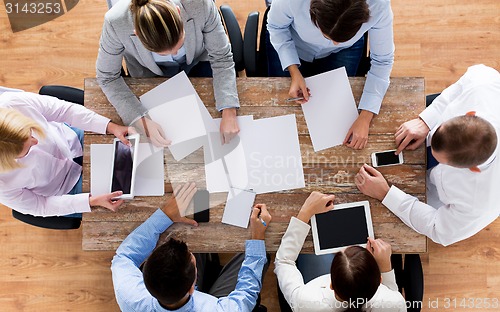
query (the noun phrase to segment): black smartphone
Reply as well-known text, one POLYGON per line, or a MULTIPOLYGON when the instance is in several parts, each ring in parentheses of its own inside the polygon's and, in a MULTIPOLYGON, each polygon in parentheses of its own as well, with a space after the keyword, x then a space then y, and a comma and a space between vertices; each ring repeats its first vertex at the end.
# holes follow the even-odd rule
POLYGON ((193 202, 194 206, 194 220, 199 223, 202 222, 209 222, 209 193, 207 190, 203 189, 197 191, 194 196, 193 202))

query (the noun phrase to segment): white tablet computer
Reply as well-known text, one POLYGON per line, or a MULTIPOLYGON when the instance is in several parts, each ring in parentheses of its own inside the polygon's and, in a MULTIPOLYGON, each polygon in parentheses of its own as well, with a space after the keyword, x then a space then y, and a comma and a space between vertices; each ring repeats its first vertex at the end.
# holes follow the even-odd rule
POLYGON ((117 198, 124 199, 132 199, 134 196, 134 192, 135 176, 137 164, 137 150, 140 138, 139 134, 135 134, 127 137, 132 146, 130 147, 122 143, 119 139, 115 138, 113 142, 113 152, 111 184, 110 192, 122 191, 123 195, 117 198))
POLYGON ((369 203, 367 200, 358 202, 335 205, 333 209, 325 213, 315 215, 311 218, 311 222, 314 246, 315 254, 318 255, 336 253, 349 246, 356 245, 366 247, 368 237, 374 238, 373 228, 369 203))

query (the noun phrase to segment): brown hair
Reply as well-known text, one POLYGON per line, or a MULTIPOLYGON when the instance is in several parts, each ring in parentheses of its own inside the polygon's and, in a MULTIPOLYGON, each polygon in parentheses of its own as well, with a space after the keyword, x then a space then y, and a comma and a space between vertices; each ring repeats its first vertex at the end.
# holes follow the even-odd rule
POLYGON ((450 165, 463 168, 470 168, 484 163, 493 153, 497 145, 497 136, 494 127, 486 120, 477 116, 467 115, 453 118, 443 123, 435 132, 431 141, 431 146, 434 151, 439 152, 444 152, 450 165))
POLYGON ((311 0, 310 9, 310 14, 313 24, 320 29, 322 33, 326 35, 330 39, 336 42, 345 42, 354 37, 361 27, 361 25, 369 20, 370 14, 366 0, 311 0))
POLYGON ((16 159, 22 151, 26 142, 31 136, 31 131, 36 132, 39 137, 43 138, 45 135, 41 126, 32 119, 24 115, 12 108, 0 108, 0 172, 7 172, 21 167, 21 165, 16 162, 16 159))
POLYGON ((146 49, 155 52, 162 52, 174 48, 180 40, 184 30, 182 21, 176 5, 168 0, 132 0, 130 8, 133 15, 136 34, 146 49))
POLYGON ((381 276, 381 272, 375 259, 371 253, 366 249, 359 246, 352 246, 347 248, 342 252, 337 253, 332 261, 331 270, 331 278, 332 288, 337 296, 341 299, 348 302, 349 309, 346 311, 361 311, 362 306, 374 296, 380 284, 381 276))
POLYGON ((170 238, 167 242, 155 249, 144 264, 143 271, 144 282, 147 289, 151 294, 154 297, 164 304, 174 304, 178 302, 188 293, 196 279, 196 268, 192 261, 192 255, 185 242, 170 238))

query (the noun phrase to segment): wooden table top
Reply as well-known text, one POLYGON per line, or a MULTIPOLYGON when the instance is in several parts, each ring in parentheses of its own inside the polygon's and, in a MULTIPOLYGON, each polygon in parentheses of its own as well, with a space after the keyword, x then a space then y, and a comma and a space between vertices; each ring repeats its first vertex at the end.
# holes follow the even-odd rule
MULTIPOLYGON (((371 152, 395 149, 394 134, 400 124, 417 116, 425 108, 424 79, 412 77, 391 78, 391 83, 384 99, 380 113, 372 122, 367 147, 361 151, 339 146, 314 153, 304 117, 299 104, 284 102, 288 98, 289 78, 237 78, 240 106, 239 115, 253 115, 255 119, 291 114, 296 115, 306 186, 302 189, 257 195, 255 203, 267 203, 273 218, 266 233, 266 247, 269 252, 275 252, 292 216, 296 215, 311 191, 336 194, 336 203, 342 203, 366 200, 370 202, 375 236, 390 242, 394 253, 427 253, 427 239, 408 227, 378 201, 361 194, 354 184, 354 177, 363 163, 371 163, 370 156, 371 152)), ((166 197, 137 197, 132 201, 126 203, 115 213, 103 208, 97 208, 83 215, 83 235, 82 246, 84 250, 115 250, 128 234, 143 222, 166 201, 166 197)), ((225 194, 211 194, 211 202, 220 203, 210 210, 210 223, 202 223, 196 228, 182 224, 174 224, 162 236, 159 242, 172 232, 178 238, 186 241, 192 252, 243 252, 245 240, 250 238, 250 230, 222 224, 221 220, 225 203, 225 194)), ((379 168, 390 183, 421 200, 425 200, 425 148, 421 147, 415 151, 404 151, 404 165, 379 168)), ((85 106, 117 123, 122 123, 120 118, 99 87, 95 79, 85 79, 85 106)), ((90 144, 111 143, 114 138, 110 135, 85 134, 83 177, 83 192, 90 191, 90 144)), ((190 78, 192 84, 214 118, 220 118, 220 113, 216 111, 211 78, 190 78)), ((165 152, 165 163, 169 166, 180 166, 188 172, 192 168, 203 168, 203 151, 200 149, 179 163, 174 162, 169 152, 165 152)), ((165 78, 124 79, 138 97, 164 81, 165 78)), ((358 104, 366 78, 349 78, 356 103, 358 104)), ((312 235, 309 234, 302 249, 303 253, 313 253, 312 235)), ((165 192, 171 192, 168 173, 166 169, 165 192)))

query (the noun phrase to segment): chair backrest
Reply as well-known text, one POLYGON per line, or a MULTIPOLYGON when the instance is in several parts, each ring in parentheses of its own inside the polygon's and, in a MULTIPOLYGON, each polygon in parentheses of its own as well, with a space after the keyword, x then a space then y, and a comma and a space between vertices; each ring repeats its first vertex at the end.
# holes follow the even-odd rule
POLYGON ((259 12, 254 11, 250 13, 247 18, 244 34, 243 49, 244 62, 246 74, 249 77, 253 77, 257 76, 258 68, 258 42, 257 38, 258 34, 259 12))
POLYGON ((363 52, 356 74, 357 77, 365 77, 368 71, 370 70, 371 66, 371 58, 369 52, 369 41, 368 32, 365 32, 364 37, 364 43, 363 52))
POLYGON ((24 214, 18 212, 12 209, 12 214, 14 218, 25 223, 38 227, 47 229, 62 230, 78 229, 81 224, 81 218, 76 218, 59 216, 51 217, 41 217, 24 214))
POLYGON ((233 11, 229 5, 224 4, 220 6, 220 11, 222 16, 223 22, 226 28, 226 31, 228 35, 233 55, 233 59, 235 63, 235 67, 236 71, 242 71, 245 67, 243 53, 243 40, 242 33, 235 15, 233 11))

